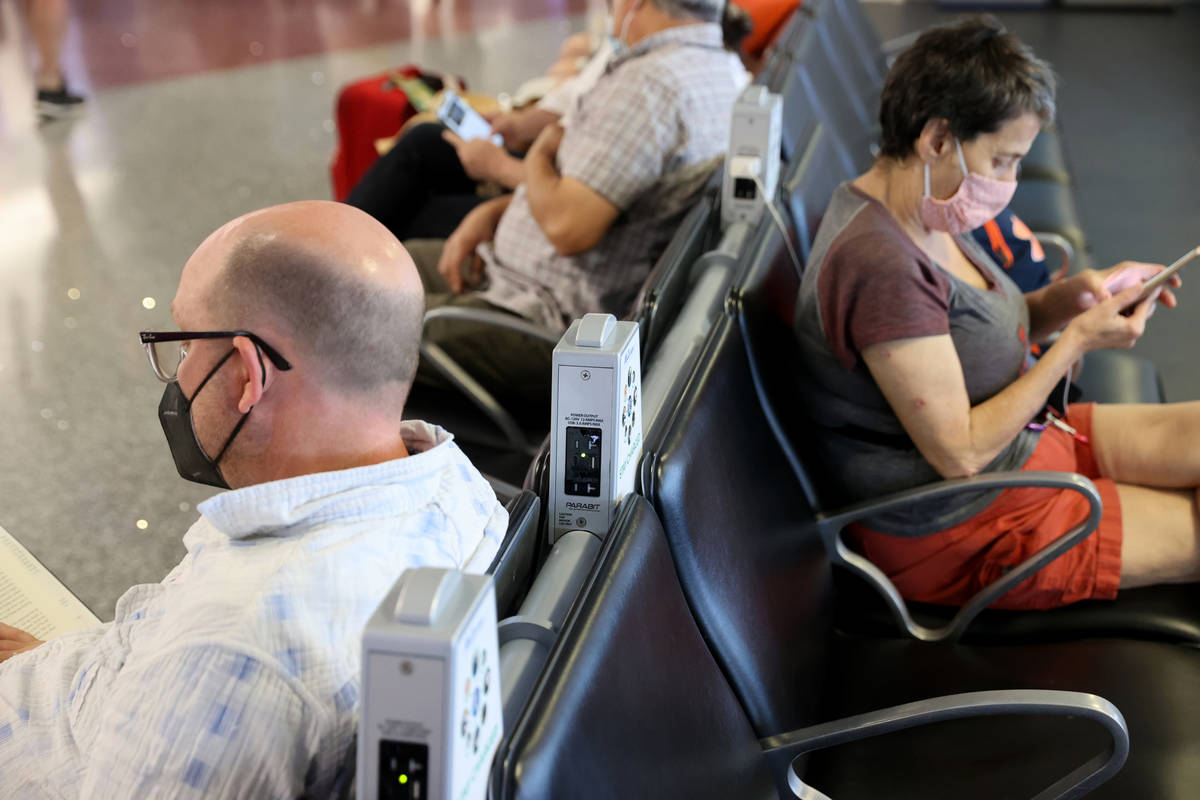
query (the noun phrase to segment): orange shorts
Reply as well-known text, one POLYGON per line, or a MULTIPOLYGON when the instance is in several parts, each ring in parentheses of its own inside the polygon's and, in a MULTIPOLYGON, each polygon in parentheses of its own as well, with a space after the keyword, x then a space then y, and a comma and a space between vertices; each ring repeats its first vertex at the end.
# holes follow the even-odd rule
MULTIPOLYGON (((850 531, 864 555, 888 574, 904 597, 915 601, 957 606, 1086 517, 1089 507, 1081 495, 1071 490, 1021 488, 1005 490, 978 515, 957 526, 919 538, 892 537, 855 525, 850 531)), ((1056 607, 1089 598, 1110 599, 1116 596, 1120 578, 1122 530, 1120 504, 1114 481, 1100 477, 1091 444, 1093 403, 1069 405, 1065 421, 1089 441, 1084 442, 1052 426, 1044 430, 1034 451, 1022 469, 1076 472, 1093 479, 1104 504, 1100 526, 1088 537, 1001 597, 992 608, 1032 609, 1056 607)))

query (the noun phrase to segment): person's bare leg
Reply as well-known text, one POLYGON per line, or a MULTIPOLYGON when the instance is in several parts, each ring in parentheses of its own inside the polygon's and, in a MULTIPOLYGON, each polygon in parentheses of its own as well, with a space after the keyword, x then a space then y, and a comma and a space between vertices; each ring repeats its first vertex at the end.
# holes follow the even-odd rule
POLYGON ((34 80, 38 89, 53 90, 62 88, 63 82, 61 71, 61 53, 67 25, 68 11, 66 0, 29 0, 28 14, 30 26, 39 55, 39 66, 34 80))
POLYGON ((1125 484, 1117 484, 1121 507, 1123 533, 1122 537, 1120 589, 1168 583, 1182 583, 1200 580, 1200 515, 1197 511, 1195 491, 1174 489, 1157 489, 1125 484))
POLYGON ((1094 452, 1101 475, 1122 483, 1161 488, 1194 489, 1200 485, 1200 402, 1158 404, 1096 404, 1093 415, 1094 452))
POLYGON ((1121 588, 1200 580, 1200 465, 1200 402, 1165 404, 1096 404, 1093 414, 1093 444, 1100 475, 1115 480, 1122 506, 1123 539, 1121 588))

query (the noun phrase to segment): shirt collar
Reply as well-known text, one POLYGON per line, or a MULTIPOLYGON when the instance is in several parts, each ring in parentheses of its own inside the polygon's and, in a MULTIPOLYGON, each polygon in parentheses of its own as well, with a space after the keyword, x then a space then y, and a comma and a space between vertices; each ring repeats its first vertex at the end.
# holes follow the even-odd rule
POLYGON ((698 46, 724 49, 722 31, 720 26, 714 23, 696 23, 669 28, 647 37, 609 60, 606 71, 610 72, 622 63, 653 51, 673 46, 698 46))
POLYGON ((233 540, 255 535, 289 535, 332 520, 353 521, 388 515, 402 514, 427 504, 439 487, 438 475, 459 452, 451 434, 437 426, 417 420, 401 422, 401 434, 410 456, 361 467, 299 476, 223 492, 199 504, 197 508, 219 531, 233 540))

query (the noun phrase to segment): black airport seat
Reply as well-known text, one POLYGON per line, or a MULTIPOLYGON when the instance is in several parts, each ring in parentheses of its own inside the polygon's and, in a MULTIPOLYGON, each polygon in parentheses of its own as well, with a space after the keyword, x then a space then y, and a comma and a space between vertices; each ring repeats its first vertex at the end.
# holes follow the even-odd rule
MULTIPOLYGON (((1100 694, 1123 712, 1132 749, 1123 769, 1107 783, 1086 795, 1091 800, 1128 800, 1132 798, 1183 800, 1195 797, 1200 783, 1200 719, 1200 653, 1192 648, 1158 642, 1110 639, 1018 646, 941 645, 899 640, 887 643, 846 636, 831 666, 825 714, 839 717, 928 695, 931 684, 940 692, 953 693, 1022 686, 1036 686, 1100 694)), ((985 750, 990 762, 1035 775, 1047 769, 1047 741, 1055 742, 1061 756, 1077 761, 1104 744, 1093 729, 1080 729, 1068 720, 1043 719, 1022 724, 1014 719, 982 729, 973 723, 948 736, 932 728, 912 732, 900 746, 882 739, 854 743, 832 754, 815 754, 806 767, 805 780, 837 797, 902 799, 1020 797, 1032 794, 1003 790, 993 778, 982 779, 973 761, 985 750), (927 775, 925 785, 911 785, 914 771, 927 775)))
MULTIPOLYGON (((828 35, 820 19, 812 19, 806 27, 793 55, 796 60, 793 68, 799 81, 808 104, 844 145, 851 161, 850 170, 856 174, 865 171, 875 159, 871 149, 877 138, 872 120, 877 108, 867 109, 864 99, 858 97, 842 65, 845 55, 833 51, 828 35)), ((785 115, 789 114, 787 107, 790 97, 784 97, 785 115)), ((793 91, 791 97, 797 97, 797 92, 793 91)))
MULTIPOLYGON (((492 764, 491 799, 524 798, 729 798, 817 797, 789 787, 789 779, 807 781, 806 753, 890 732, 893 741, 903 733, 906 744, 913 727, 931 725, 948 739, 966 716, 986 733, 1011 720, 981 717, 1001 714, 1054 723, 1063 714, 1083 717, 1100 727, 1076 724, 1098 755, 1070 776, 1068 769, 1092 754, 1084 751, 1073 760, 1059 759, 1059 770, 1033 776, 1062 790, 1041 797, 1077 796, 1107 780, 1122 765, 1129 743, 1120 713, 1102 698, 1074 693, 1034 691, 977 693, 926 700, 810 727, 760 742, 710 653, 684 599, 658 519, 645 499, 630 495, 617 513, 615 523, 546 663, 545 670, 492 764)), ((966 759, 978 775, 1012 790, 1029 782, 1024 770, 993 766, 990 753, 982 749, 966 759)), ((1053 753, 1075 748, 1031 732, 1044 749, 1053 753)), ((814 696, 824 691, 815 675, 796 676, 814 696)), ((833 763, 841 766, 840 749, 830 752, 833 763)), ((926 754, 905 747, 905 758, 926 754)))
POLYGON ((492 575, 495 588, 498 618, 502 619, 515 613, 533 579, 536 556, 538 549, 541 502, 535 493, 529 490, 524 490, 514 497, 506 506, 509 516, 506 534, 487 572, 492 575))
MULTIPOLYGON (((1192 797, 1200 779, 1200 760, 1183 755, 1200 747, 1200 724, 1193 699, 1200 690, 1200 652, 1175 644, 1109 638, 1047 644, 990 646, 862 637, 834 632, 832 615, 833 595, 816 513, 789 467, 752 387, 756 383, 739 323, 727 319, 712 332, 705 354, 662 437, 646 443, 640 486, 661 519, 684 594, 704 638, 760 737, 944 691, 982 691, 1000 687, 1043 687, 1093 693, 1111 700, 1126 716, 1134 748, 1123 771, 1093 796, 1130 797, 1142 786, 1154 786, 1161 798, 1192 797), (819 697, 804 689, 819 674, 819 697)), ((1030 794, 1063 769, 1063 753, 1045 742, 1069 743, 1070 764, 1100 744, 1067 725, 1013 717, 961 735, 930 732, 923 754, 985 752, 987 765, 1004 775, 980 780, 978 768, 933 760, 931 780, 916 797, 1028 797, 1006 781, 1029 781, 1030 794), (967 771, 968 782, 946 790, 955 769, 967 771)), ((835 797, 845 784, 872 787, 846 796, 897 798, 896 781, 913 775, 914 747, 879 740, 867 759, 823 752, 810 757, 804 779, 835 797)), ((736 291, 731 303, 735 310, 744 301, 736 291)))
MULTIPOLYGON (((420 388, 414 392, 406 409, 406 416, 435 422, 455 434, 459 445, 485 475, 514 486, 519 484, 549 427, 549 419, 520 408, 506 408, 482 386, 465 374, 459 379, 449 378, 456 388, 439 391, 420 388)), ((673 321, 687 293, 689 268, 714 239, 721 172, 717 170, 686 214, 646 278, 627 317, 638 320, 643 330, 643 358, 648 358, 673 321)), ((426 318, 437 315, 460 318, 503 327, 519 325, 544 340, 557 339, 557 335, 501 312, 461 308, 431 309, 426 318)), ((439 369, 461 372, 461 368, 442 350, 424 343, 421 357, 434 359, 439 369)))
MULTIPOLYGON (((1123 590, 1116 601, 1090 600, 1055 609, 1034 612, 989 609, 974 617, 962 638, 963 642, 1002 645, 1108 638, 1122 638, 1176 643, 1189 646, 1200 646, 1200 597, 1193 586, 1163 585, 1123 590)), ((856 576, 839 569, 834 574, 836 603, 835 626, 844 633, 876 637, 904 637, 908 634, 899 627, 891 610, 882 600, 877 590, 856 576)), ((958 608, 910 602, 907 608, 919 624, 934 629, 950 624, 958 608)))
POLYGON ((835 0, 809 0, 804 6, 818 21, 826 34, 830 51, 836 55, 841 73, 853 95, 855 104, 865 112, 864 121, 869 128, 878 128, 877 118, 880 94, 886 72, 881 46, 857 1, 835 0))
MULTIPOLYGON (((835 513, 830 491, 821 492, 820 467, 810 451, 807 416, 805 412, 802 362, 791 325, 799 280, 780 232, 761 224, 748 246, 746 263, 735 287, 739 302, 737 306, 751 353, 751 363, 764 407, 815 512, 835 513), (780 364, 793 364, 793 369, 781 369, 780 364)), ((1117 635, 1173 641, 1200 642, 1200 602, 1193 601, 1193 587, 1174 586, 1127 591, 1116 601, 1096 601, 1053 611, 1013 613, 986 611, 974 618, 961 634, 971 641, 1063 639, 1100 635, 1117 635)), ((882 596, 895 591, 880 573, 868 592, 854 584, 859 578, 840 582, 838 625, 843 630, 874 635, 905 635, 897 624, 895 603, 884 603, 882 596)), ((916 625, 908 627, 911 634, 925 636, 949 626, 960 609, 909 604, 907 609, 916 625)), ((860 570, 855 556, 846 553, 847 567, 860 570)), ((803 175, 792 175, 798 186, 804 183, 803 175)), ((1096 372, 1103 372, 1103 364, 1097 364, 1096 372)))
POLYGON ((491 794, 493 800, 508 798, 733 798, 777 798, 778 794, 753 730, 699 635, 681 594, 668 553, 654 519, 642 503, 627 503, 618 519, 636 515, 629 525, 616 525, 602 548, 596 566, 565 623, 534 692, 493 763, 491 794))
MULTIPOLYGON (((777 49, 758 76, 755 82, 766 87, 770 92, 780 95, 782 100, 782 120, 781 143, 782 158, 785 164, 797 157, 797 152, 809 135, 812 127, 817 122, 817 112, 809 101, 809 91, 801 74, 797 71, 791 58, 787 57, 782 49, 777 49)), ((807 26, 812 23, 808 15, 798 14, 793 17, 797 25, 807 26)), ((848 169, 852 169, 853 162, 847 152, 842 155, 848 169)))
POLYGON ((691 284, 691 269, 701 255, 709 249, 719 228, 719 188, 707 190, 683 219, 666 249, 656 263, 635 301, 631 318, 638 322, 643 364, 652 355, 672 324, 686 297, 691 284))
POLYGON ((881 40, 865 12, 860 0, 828 0, 833 13, 824 15, 835 17, 837 25, 845 32, 845 36, 853 43, 852 51, 847 53, 847 57, 853 57, 863 65, 854 69, 860 69, 874 81, 876 95, 883 83, 888 71, 888 63, 881 40))

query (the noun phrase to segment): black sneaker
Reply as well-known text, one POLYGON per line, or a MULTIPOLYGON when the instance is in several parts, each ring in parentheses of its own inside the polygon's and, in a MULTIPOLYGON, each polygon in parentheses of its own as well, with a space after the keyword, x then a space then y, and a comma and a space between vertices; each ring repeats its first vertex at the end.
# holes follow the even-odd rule
POLYGON ((71 93, 65 83, 56 90, 38 89, 36 97, 36 107, 39 114, 44 117, 55 118, 70 116, 77 112, 85 101, 84 97, 71 93))

